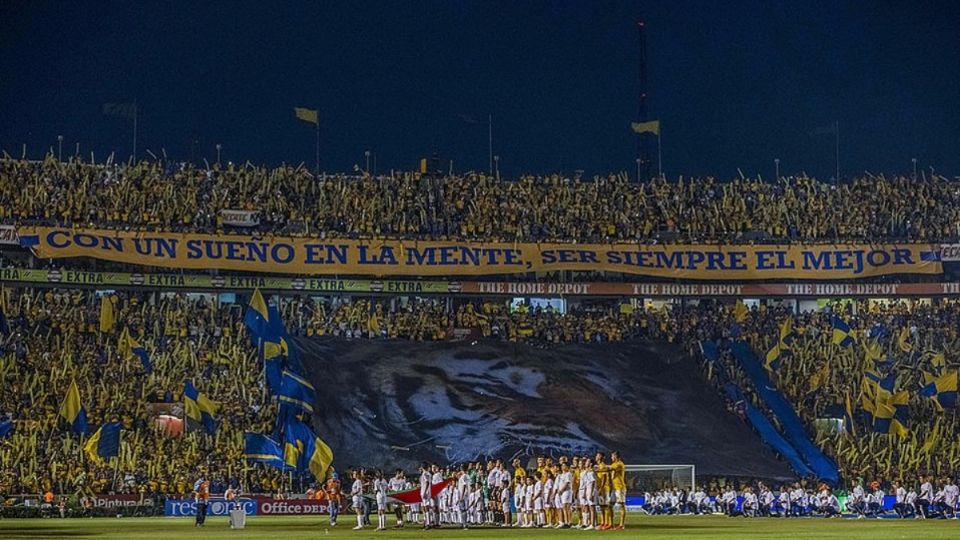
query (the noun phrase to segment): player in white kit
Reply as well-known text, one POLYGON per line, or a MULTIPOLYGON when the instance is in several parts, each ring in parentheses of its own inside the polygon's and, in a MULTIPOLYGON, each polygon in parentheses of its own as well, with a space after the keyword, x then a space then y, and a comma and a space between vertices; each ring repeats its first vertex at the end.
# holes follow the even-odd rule
POLYGON ((596 475, 593 469, 592 463, 589 458, 584 458, 581 462, 580 486, 582 493, 580 502, 581 510, 581 528, 585 530, 594 530, 594 525, 595 515, 594 508, 596 496, 596 475))
POLYGON ((420 507, 423 514, 423 528, 426 529, 431 527, 434 523, 432 519, 432 515, 430 506, 432 501, 431 494, 432 475, 427 464, 423 463, 420 469, 419 487, 421 499, 420 507))
POLYGON ((511 493, 509 481, 505 479, 501 482, 500 499, 501 507, 504 518, 502 527, 512 527, 511 498, 511 493))
POLYGON ((535 484, 533 476, 528 476, 523 479, 524 492, 523 503, 524 522, 523 526, 528 528, 536 526, 536 517, 534 511, 534 496, 535 484))
MULTIPOLYGON (((439 467, 434 463, 431 468, 432 472, 431 485, 435 485, 443 482, 444 479, 439 467)), ((436 500, 432 500, 431 509, 433 514, 432 518, 435 527, 439 526, 440 522, 438 513, 438 505, 436 500)))
POLYGON ((376 530, 386 530, 387 493, 389 484, 385 478, 382 471, 378 470, 376 473, 373 485, 377 506, 378 522, 378 526, 376 530))
POLYGON ((540 527, 545 523, 545 519, 543 501, 543 473, 537 471, 534 484, 533 497, 533 509, 535 514, 535 518, 534 522, 535 526, 540 527))
POLYGON ((470 477, 466 465, 462 466, 458 476, 453 499, 454 499, 455 513, 458 521, 463 529, 468 529, 468 518, 467 511, 470 495, 470 477))
MULTIPOLYGON (((394 477, 389 480, 388 487, 390 491, 394 492, 403 491, 406 487, 407 483, 402 470, 401 469, 397 469, 394 477)), ((404 520, 404 505, 396 502, 394 508, 397 521, 395 528, 403 528, 404 520)))
POLYGON ((357 519, 357 525, 353 530, 358 530, 363 529, 363 501, 362 497, 363 489, 363 483, 361 473, 358 471, 354 471, 353 476, 354 480, 352 484, 350 495, 351 495, 351 502, 355 511, 357 519))
POLYGON ((555 489, 557 493, 557 503, 558 521, 557 528, 569 528, 571 521, 572 487, 573 475, 565 461, 561 465, 561 471, 555 483, 555 489))

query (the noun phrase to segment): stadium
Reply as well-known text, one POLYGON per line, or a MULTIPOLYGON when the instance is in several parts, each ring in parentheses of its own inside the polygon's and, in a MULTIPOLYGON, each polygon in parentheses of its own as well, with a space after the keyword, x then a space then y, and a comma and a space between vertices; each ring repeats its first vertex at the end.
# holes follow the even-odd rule
POLYGON ((957 88, 955 5, 890 6, 870 15, 853 5, 704 8, 630 3, 413 2, 403 6, 280 3, 271 14, 250 6, 120 5, 110 14, 42 3, 0 6, 4 72, 23 74, 0 92, 0 310, 0 538, 374 538, 550 538, 599 534, 628 538, 849 538, 955 538, 960 520, 960 420, 957 415, 960 325, 960 178, 937 170, 958 170, 956 100, 889 77, 918 57, 944 69, 944 86, 957 88), (798 32, 834 26, 837 20, 887 33, 907 19, 932 31, 868 54, 849 38, 812 44, 798 32), (780 62, 834 89, 800 91, 762 82, 742 94, 729 80, 780 62), (65 67, 55 77, 35 67, 60 54, 65 67), (704 114, 727 92, 726 117, 704 114), (126 57, 127 69, 105 67, 126 57), (296 27, 317 20, 321 31, 296 27))

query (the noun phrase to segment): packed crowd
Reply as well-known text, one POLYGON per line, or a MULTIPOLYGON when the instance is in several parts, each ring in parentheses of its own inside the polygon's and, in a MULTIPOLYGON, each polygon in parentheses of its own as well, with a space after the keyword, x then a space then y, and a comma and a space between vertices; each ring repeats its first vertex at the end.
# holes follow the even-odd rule
POLYGON ((780 485, 779 489, 771 487, 761 481, 739 488, 731 484, 709 492, 702 486, 690 492, 674 487, 661 490, 654 493, 644 492, 644 512, 655 515, 704 514, 724 514, 731 517, 779 517, 786 518, 811 516, 840 517, 845 512, 861 518, 870 517, 876 518, 894 514, 900 518, 937 518, 956 519, 960 492, 952 477, 943 477, 935 487, 932 477, 920 477, 915 483, 895 481, 885 486, 879 480, 872 480, 865 487, 862 479, 851 480, 848 491, 836 490, 844 496, 844 505, 831 487, 822 484, 815 489, 800 482, 780 485), (892 497, 892 505, 886 500, 892 497))
MULTIPOLYGON (((0 421, 13 417, 18 428, 0 443, 0 492, 94 493, 107 492, 189 494, 188 466, 204 465, 217 493, 226 485, 241 485, 258 492, 274 492, 284 487, 284 478, 269 468, 243 466, 242 431, 271 432, 277 408, 266 396, 260 363, 243 326, 243 305, 215 303, 212 297, 165 293, 115 293, 110 297, 116 306, 116 329, 99 331, 100 300, 91 290, 5 289, 3 310, 10 332, 0 337, 0 376, 6 389, 0 396, 0 421), (125 429, 120 458, 112 466, 86 460, 78 439, 58 427, 57 409, 71 380, 76 380, 92 427, 106 421, 120 421, 125 429), (212 436, 190 431, 181 437, 166 436, 168 427, 155 424, 158 414, 182 415, 182 390, 185 379, 193 379, 220 404, 218 431, 212 436), (153 370, 146 374, 137 359, 121 353, 117 343, 124 327, 150 352, 153 370), (222 459, 210 459, 211 448, 217 448, 222 459)), ((454 302, 450 299, 401 301, 333 298, 324 299, 284 298, 279 308, 290 334, 361 339, 440 340, 472 336, 529 343, 539 346, 638 339, 675 342, 698 356, 700 341, 713 339, 722 345, 719 361, 703 363, 708 378, 732 381, 752 399, 751 384, 722 346, 736 324, 740 335, 763 357, 784 317, 793 317, 795 335, 791 353, 771 376, 790 399, 817 443, 836 459, 845 478, 861 476, 884 484, 929 473, 944 476, 960 469, 960 442, 950 435, 959 431, 954 415, 938 411, 927 398, 916 395, 921 374, 937 357, 947 367, 954 366, 960 305, 904 302, 829 306, 821 312, 792 315, 782 308, 760 306, 738 317, 733 310, 710 301, 678 308, 638 308, 615 301, 573 307, 565 313, 492 301, 454 302), (858 404, 865 361, 859 346, 844 348, 831 344, 830 320, 837 313, 850 322, 852 336, 859 338, 880 322, 893 337, 881 343, 894 359, 886 369, 900 372, 897 388, 911 389, 909 435, 905 437, 874 433, 863 425, 854 438, 844 430, 824 429, 817 419, 842 416, 846 397, 858 404)))
POLYGON ((564 314, 550 307, 532 307, 522 304, 512 307, 501 301, 464 301, 451 308, 447 299, 412 299, 402 304, 398 301, 380 302, 358 298, 351 300, 336 298, 331 300, 311 301, 296 299, 283 303, 282 310, 290 331, 294 335, 343 337, 348 338, 385 338, 418 341, 438 341, 454 338, 458 330, 475 332, 476 337, 537 344, 580 343, 621 341, 642 336, 666 337, 672 339, 664 318, 626 304, 609 304, 593 307, 574 307, 564 314))
MULTIPOLYGON (((793 339, 788 351, 769 374, 774 383, 788 398, 815 440, 836 462, 846 478, 865 476, 885 482, 927 474, 944 475, 960 470, 960 442, 950 435, 958 432, 960 425, 952 410, 941 411, 931 399, 920 394, 925 374, 957 369, 956 347, 960 320, 960 304, 942 301, 935 305, 923 301, 906 300, 890 302, 849 302, 826 305, 823 310, 795 315, 789 309, 759 306, 737 323, 733 310, 686 310, 685 316, 697 319, 683 339, 692 354, 699 354, 699 340, 716 340, 722 345, 734 327, 762 361, 778 341, 778 326, 786 319, 792 320, 793 339), (869 376, 888 380, 890 393, 906 391, 909 396, 907 434, 903 436, 874 432, 864 405, 873 384, 869 376), (846 321, 851 330, 851 344, 844 347, 833 342, 833 317, 846 321), (820 421, 825 418, 845 418, 847 400, 851 402, 852 424, 846 420, 841 427, 820 421), (868 357, 865 346, 877 351, 868 357)), ((721 354, 718 362, 703 361, 713 380, 720 378, 731 381, 759 406, 750 382, 729 354, 721 354)))
MULTIPOLYGON (((244 429, 270 430, 273 404, 265 401, 255 354, 242 332, 241 311, 204 300, 169 294, 153 299, 137 294, 114 295, 118 320, 151 353, 152 373, 146 374, 139 360, 121 355, 118 350, 119 329, 101 334, 99 327, 99 301, 90 290, 6 289, 5 314, 10 333, 1 337, 0 375, 4 390, 0 395, 0 416, 13 418, 17 425, 10 436, 0 441, 0 493, 42 493, 52 490, 59 494, 123 493, 189 493, 192 483, 184 476, 190 464, 207 466, 217 488, 242 479, 242 433, 244 429), (83 452, 80 438, 58 426, 58 410, 71 380, 76 380, 92 431, 105 421, 120 421, 124 430, 119 459, 113 464, 92 462, 83 452), (182 416, 182 390, 188 377, 203 381, 204 390, 218 397, 220 428, 212 438, 192 431, 181 437, 164 436, 168 427, 154 424, 158 415, 182 416), (209 458, 214 447, 222 458, 209 458)), ((254 476, 249 480, 265 491, 279 489, 278 478, 254 476)))
POLYGON ((200 168, 188 163, 156 162, 93 164, 74 158, 64 164, 50 155, 42 162, 0 159, 0 218, 3 222, 202 232, 252 232, 318 236, 379 237, 519 241, 669 241, 673 242, 816 241, 897 239, 936 241, 960 237, 960 187, 942 176, 920 179, 866 175, 838 185, 804 177, 779 178, 771 182, 746 177, 723 183, 711 177, 632 183, 624 173, 586 179, 562 174, 528 176, 509 181, 481 173, 439 176, 400 171, 387 176, 314 175, 302 167, 267 168, 233 164, 200 168), (254 211, 259 225, 237 228, 223 222, 223 210, 254 211))
MULTIPOLYGON (((204 466, 216 493, 228 485, 242 485, 259 492, 274 492, 284 487, 284 477, 267 468, 242 466, 243 431, 271 433, 277 405, 267 398, 258 358, 243 325, 244 305, 216 303, 212 297, 169 293, 113 293, 108 297, 115 306, 116 326, 107 332, 100 331, 101 297, 85 289, 4 289, 2 304, 8 332, 0 337, 0 377, 6 390, 0 394, 0 421, 12 419, 17 425, 10 436, 0 439, 0 493, 31 493, 86 494, 108 492, 184 495, 192 491, 189 479, 184 476, 191 466, 204 466), (82 450, 80 438, 65 431, 57 414, 68 386, 75 379, 92 429, 107 421, 121 421, 124 430, 120 458, 113 465, 89 461, 82 450), (186 379, 192 379, 219 403, 217 432, 212 436, 190 430, 181 437, 168 436, 169 425, 155 423, 159 415, 182 417, 182 390, 186 379), (121 351, 124 329, 148 351, 153 369, 148 374, 138 359, 121 351), (223 459, 210 459, 209 451, 214 448, 223 459)), ((463 303, 450 312, 445 301, 419 300, 408 303, 284 298, 279 307, 291 335, 376 339, 449 340, 457 327, 479 337, 541 344, 618 340, 647 333, 654 319, 616 306, 600 310, 575 310, 564 315, 549 309, 509 309, 505 303, 487 302, 463 303)), ((666 329, 660 325, 648 332, 659 335, 666 329)))

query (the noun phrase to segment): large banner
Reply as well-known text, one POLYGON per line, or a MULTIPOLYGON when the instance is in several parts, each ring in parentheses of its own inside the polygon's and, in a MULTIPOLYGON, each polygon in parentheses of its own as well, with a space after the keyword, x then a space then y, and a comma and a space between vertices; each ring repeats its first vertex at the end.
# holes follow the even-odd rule
POLYGON ((343 279, 334 277, 295 278, 275 276, 215 276, 199 274, 176 274, 101 272, 79 270, 0 268, 0 282, 21 283, 84 285, 102 288, 122 287, 198 290, 217 289, 228 291, 251 290, 256 289, 314 292, 382 293, 390 295, 413 294, 448 294, 461 292, 462 283, 458 281, 390 280, 343 279))
MULTIPOLYGON (((167 516, 195 516, 197 512, 196 502, 192 499, 167 499, 164 503, 164 514, 167 516)), ((224 516, 228 515, 232 505, 222 497, 214 498, 213 497, 208 500, 206 515, 211 516, 224 516)), ((257 515, 257 500, 249 498, 240 498, 235 502, 242 507, 247 515, 257 515)))
MULTIPOLYGON (((266 496, 255 495, 238 499, 236 504, 240 505, 248 516, 253 515, 318 515, 328 513, 326 501, 307 499, 295 499, 279 500, 266 496)), ((196 516, 196 502, 192 499, 166 499, 164 506, 164 512, 166 516, 196 516)), ((210 498, 207 508, 207 515, 216 516, 228 516, 231 505, 225 499, 218 497, 210 498)))
POLYGON ((960 295, 960 282, 888 283, 850 283, 846 282, 796 283, 670 283, 592 282, 558 283, 498 281, 466 281, 378 280, 323 278, 296 278, 272 276, 215 276, 196 274, 155 274, 9 268, 0 268, 0 283, 16 284, 79 285, 103 288, 120 287, 124 288, 244 291, 260 288, 265 290, 316 293, 365 293, 379 296, 394 295, 440 295, 558 297, 581 296, 609 296, 650 298, 703 297, 774 297, 787 298, 810 297, 948 297, 960 295))
POLYGON ((324 414, 314 416, 311 424, 335 453, 357 463, 385 463, 411 471, 424 461, 464 463, 491 457, 546 453, 581 455, 603 448, 619 448, 626 463, 679 463, 696 465, 697 473, 705 476, 736 474, 765 478, 790 475, 789 466, 765 449, 748 425, 727 412, 718 394, 709 387, 695 362, 676 362, 677 348, 663 344, 631 342, 576 344, 560 344, 549 349, 500 341, 426 343, 368 340, 337 340, 305 337, 293 340, 305 368, 304 376, 315 385, 317 402, 324 404, 324 414), (570 415, 570 403, 589 395, 592 404, 570 415), (355 429, 360 417, 364 428, 355 429))
POLYGON ((156 503, 152 497, 136 494, 98 494, 93 496, 93 501, 94 507, 101 508, 110 508, 134 506, 152 506, 156 503))
POLYGON ((316 275, 413 276, 487 275, 568 270, 621 272, 631 274, 682 279, 713 280, 808 279, 818 280, 853 279, 898 274, 941 274, 940 246, 919 244, 887 245, 846 244, 838 245, 744 246, 686 245, 502 243, 330 239, 132 232, 39 227, 18 230, 22 246, 31 248, 39 258, 88 257, 138 265, 184 269, 218 269, 251 272, 316 275))

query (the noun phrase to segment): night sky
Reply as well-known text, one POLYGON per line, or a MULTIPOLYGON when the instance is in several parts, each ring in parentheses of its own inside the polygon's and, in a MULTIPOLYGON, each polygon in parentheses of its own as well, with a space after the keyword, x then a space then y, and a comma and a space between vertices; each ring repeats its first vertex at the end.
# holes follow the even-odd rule
POLYGON ((639 43, 635 24, 642 16, 648 29, 649 117, 662 119, 664 169, 670 176, 711 174, 728 179, 742 172, 773 177, 773 158, 780 158, 784 174, 804 171, 828 179, 834 170, 834 136, 809 132, 840 121, 842 172, 907 172, 912 157, 948 176, 960 174, 960 2, 734 2, 531 2, 401 1, 369 2, 6 2, 0 3, 0 148, 19 156, 23 142, 34 159, 63 135, 65 154, 79 141, 84 154, 131 153, 131 129, 128 121, 102 115, 102 104, 137 100, 141 107, 139 150, 166 151, 172 159, 214 159, 216 142, 223 144, 223 159, 268 164, 314 162, 314 126, 293 119, 293 106, 320 108, 322 168, 339 172, 364 163, 364 149, 377 153, 378 170, 415 167, 419 158, 437 151, 458 170, 487 169, 487 125, 463 121, 493 115, 494 148, 505 174, 583 170, 589 174, 634 169, 636 143, 628 127, 637 114, 639 43))

